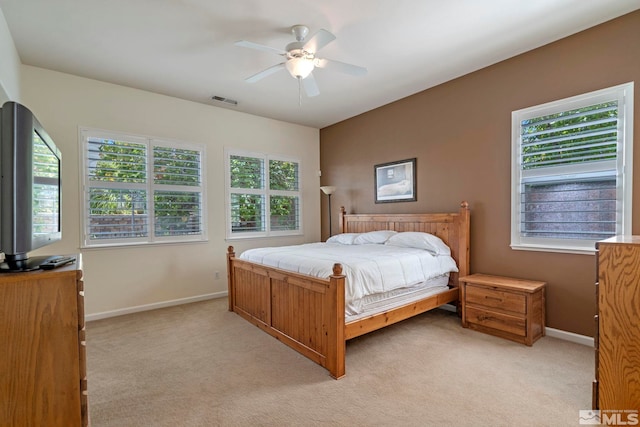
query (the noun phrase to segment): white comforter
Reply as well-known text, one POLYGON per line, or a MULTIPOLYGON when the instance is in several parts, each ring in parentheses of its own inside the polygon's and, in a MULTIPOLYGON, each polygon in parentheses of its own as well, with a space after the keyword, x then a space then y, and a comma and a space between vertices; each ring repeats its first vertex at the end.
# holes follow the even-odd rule
POLYGON ((380 244, 346 245, 327 243, 312 243, 300 245, 251 249, 242 253, 238 258, 308 275, 324 278, 331 276, 334 263, 342 264, 346 280, 345 299, 346 313, 350 315, 358 314, 361 310, 360 300, 365 296, 405 287, 410 287, 435 277, 458 271, 454 259, 443 255, 434 256, 425 250, 384 245, 380 244))

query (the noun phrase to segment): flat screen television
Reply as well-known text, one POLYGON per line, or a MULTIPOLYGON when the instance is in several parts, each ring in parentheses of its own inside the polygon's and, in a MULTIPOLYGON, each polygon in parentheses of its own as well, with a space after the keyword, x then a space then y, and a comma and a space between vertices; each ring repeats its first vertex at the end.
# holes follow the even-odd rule
POLYGON ((5 261, 0 267, 4 271, 23 271, 36 269, 47 257, 29 257, 29 252, 60 240, 62 236, 61 231, 61 154, 52 139, 31 111, 21 104, 14 102, 5 102, 0 111, 0 252, 4 253, 5 261))

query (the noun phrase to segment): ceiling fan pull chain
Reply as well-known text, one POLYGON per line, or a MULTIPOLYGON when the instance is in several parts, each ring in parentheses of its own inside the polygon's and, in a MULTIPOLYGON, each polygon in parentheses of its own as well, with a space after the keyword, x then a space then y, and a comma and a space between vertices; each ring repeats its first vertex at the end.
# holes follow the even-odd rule
POLYGON ((302 79, 299 77, 297 77, 299 93, 299 105, 301 108, 302 102, 302 91, 301 87, 302 83, 302 79))

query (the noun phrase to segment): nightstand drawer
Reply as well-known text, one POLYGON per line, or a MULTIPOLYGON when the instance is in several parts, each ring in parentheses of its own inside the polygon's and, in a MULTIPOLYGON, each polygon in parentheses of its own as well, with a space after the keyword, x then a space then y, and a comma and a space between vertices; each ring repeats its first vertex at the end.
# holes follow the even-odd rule
POLYGON ((526 314, 526 297, 522 293, 518 294, 484 287, 476 286, 472 284, 468 284, 466 291, 466 303, 471 304, 475 304, 499 309, 522 314, 526 314))
POLYGON ((489 328, 502 331, 523 337, 526 336, 526 320, 523 318, 476 308, 468 306, 466 308, 466 319, 468 323, 480 325, 489 328))

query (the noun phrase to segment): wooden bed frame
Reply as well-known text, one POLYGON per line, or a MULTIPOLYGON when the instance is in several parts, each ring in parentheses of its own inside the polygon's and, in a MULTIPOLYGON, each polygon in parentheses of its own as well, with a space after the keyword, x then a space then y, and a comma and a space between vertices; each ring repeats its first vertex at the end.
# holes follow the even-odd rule
POLYGON ((469 273, 469 247, 470 213, 468 203, 462 202, 459 212, 453 213, 419 214, 347 214, 341 207, 340 224, 340 233, 359 233, 378 230, 421 231, 437 235, 450 247, 460 273, 451 273, 449 283, 449 290, 403 306, 347 323, 345 323, 345 277, 340 264, 334 264, 333 275, 326 279, 308 276, 242 260, 235 258, 234 248, 230 246, 227 253, 229 310, 235 312, 258 327, 328 370, 331 376, 337 379, 345 375, 345 349, 347 340, 387 326, 448 303, 457 302, 459 297, 458 278, 469 273))

